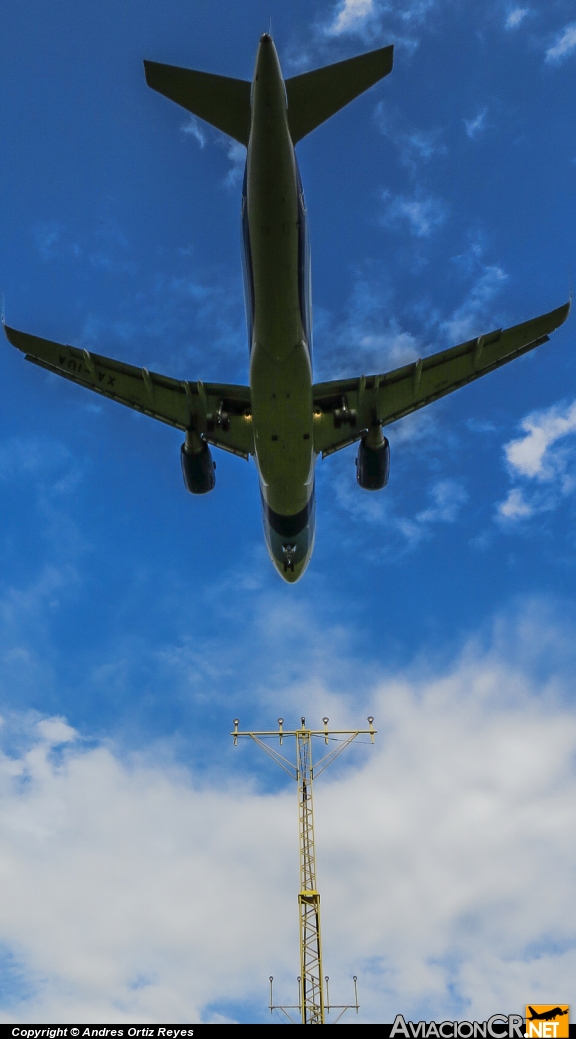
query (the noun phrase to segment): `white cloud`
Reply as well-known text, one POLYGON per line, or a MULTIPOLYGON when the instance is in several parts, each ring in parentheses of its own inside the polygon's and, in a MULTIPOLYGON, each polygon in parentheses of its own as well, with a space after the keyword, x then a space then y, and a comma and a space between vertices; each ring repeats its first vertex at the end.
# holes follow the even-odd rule
POLYGON ((416 520, 421 523, 430 523, 441 522, 454 523, 461 507, 468 499, 468 495, 463 486, 453 479, 444 479, 435 483, 431 489, 430 494, 434 504, 416 515, 416 520))
POLYGON ((35 225, 32 231, 39 254, 44 261, 50 260, 65 256, 79 257, 82 251, 81 247, 77 241, 72 240, 62 225, 54 221, 47 221, 35 225))
POLYGON ((447 155, 447 149, 442 139, 443 132, 439 127, 431 130, 407 129, 402 126, 401 116, 388 105, 381 101, 377 105, 375 111, 375 117, 382 134, 388 138, 400 151, 402 163, 414 174, 422 163, 428 163, 432 158, 447 155))
POLYGON ((503 447, 507 462, 511 470, 519 475, 545 481, 553 480, 567 468, 568 456, 565 452, 551 450, 558 442, 576 433, 576 401, 567 406, 555 405, 548 409, 532 413, 524 418, 520 424, 525 433, 523 437, 511 441, 503 447))
POLYGON ((40 739, 53 748, 76 741, 78 737, 77 732, 60 717, 52 717, 41 720, 37 723, 36 728, 40 739))
POLYGON ((135 264, 130 261, 119 261, 108 253, 102 250, 98 250, 90 255, 89 260, 94 266, 102 268, 112 273, 135 274, 137 269, 135 264))
MULTIPOLYGON (((373 712, 379 731, 375 745, 348 751, 348 768, 328 774, 316 786, 317 867, 324 914, 325 963, 333 994, 347 999, 351 973, 358 973, 363 1021, 388 1020, 398 1009, 428 1017, 476 1016, 522 1008, 527 993, 544 1001, 551 990, 570 993, 576 971, 576 921, 572 898, 576 849, 576 713, 559 676, 536 687, 526 677, 525 663, 538 645, 558 658, 561 635, 539 606, 537 624, 527 611, 512 628, 501 621, 487 650, 472 642, 453 665, 438 674, 385 676, 346 699, 318 692, 318 720, 325 711, 336 727, 349 727, 373 712)), ((268 974, 275 974, 278 999, 294 997, 298 945, 296 903, 298 879, 295 787, 268 794, 229 771, 236 762, 250 773, 254 745, 221 751, 218 782, 199 782, 192 772, 140 757, 122 761, 113 748, 80 741, 62 718, 28 723, 24 748, 21 722, 18 748, 0 753, 0 940, 14 958, 29 994, 4 1000, 3 1018, 8 1021, 213 1020, 233 1004, 265 1009, 268 974), (221 977, 226 977, 226 1004, 222 1002, 221 977)), ((296 721, 304 690, 288 689, 296 721)), ((283 631, 285 617, 268 618, 283 631)))
MULTIPOLYGON (((502 268, 496 265, 487 265, 479 263, 480 271, 466 299, 458 306, 450 317, 441 323, 440 330, 451 345, 466 341, 476 335, 488 330, 486 326, 488 306, 500 290, 506 281, 508 276, 502 268)), ((480 257, 475 255, 475 262, 479 262, 480 257)))
POLYGON ((508 30, 512 30, 518 28, 530 11, 528 8, 515 7, 509 12, 505 22, 505 28, 508 30))
POLYGON ((467 136, 473 139, 484 130, 487 111, 487 107, 484 107, 475 118, 469 120, 463 119, 467 136))
POLYGON ((405 47, 412 51, 417 47, 418 41, 400 35, 406 26, 422 24, 431 10, 435 7, 436 0, 406 0, 401 4, 395 4, 387 0, 338 0, 328 23, 322 26, 322 34, 330 36, 342 36, 346 34, 354 34, 373 38, 382 31, 384 24, 386 25, 386 40, 405 47), (393 29, 395 25, 400 34, 393 29))
POLYGON ((245 784, 230 793, 193 789, 187 775, 135 763, 124 764, 107 748, 70 750, 53 759, 52 746, 67 738, 61 722, 42 723, 41 738, 19 757, 1 757, 0 764, 3 896, 0 900, 0 934, 24 969, 35 992, 28 1010, 14 1010, 21 1019, 37 1014, 57 1022, 77 1018, 95 1021, 119 1017, 124 1020, 200 1019, 201 1007, 217 997, 222 969, 229 978, 228 995, 240 1000, 254 977, 267 976, 271 926, 260 928, 263 951, 251 950, 251 897, 247 897, 254 862, 252 848, 254 837, 250 806, 261 805, 254 817, 269 831, 270 846, 263 846, 265 867, 258 884, 266 903, 290 873, 279 856, 289 848, 290 812, 280 809, 287 796, 257 798, 245 784))
POLYGON ((37 247, 43 259, 50 259, 58 255, 60 246, 61 232, 59 225, 53 222, 37 225, 34 231, 37 247))
MULTIPOLYGON (((389 488, 381 494, 366 493, 358 488, 354 475, 353 455, 350 451, 335 463, 341 465, 337 477, 331 476, 331 490, 340 508, 356 521, 372 526, 370 553, 396 562, 434 536, 435 525, 439 523, 456 523, 462 506, 468 501, 468 495, 463 485, 455 479, 439 479, 426 490, 430 505, 410 515, 406 515, 406 507, 396 493, 389 488)), ((385 431, 390 437, 392 459, 399 458, 395 448, 402 443, 406 448, 421 449, 423 441, 427 450, 444 439, 433 422, 424 416, 421 424, 414 415, 413 422, 406 420, 385 431)))
POLYGON ((439 142, 441 131, 437 130, 426 131, 420 130, 413 130, 403 135, 400 143, 403 148, 403 161, 407 165, 416 160, 427 161, 435 155, 441 155, 446 154, 447 150, 445 146, 439 142))
POLYGON ((343 0, 339 5, 333 21, 326 31, 331 35, 340 35, 352 31, 356 31, 364 25, 367 20, 374 16, 375 12, 375 5, 374 0, 343 0))
POLYGON ((446 205, 441 200, 433 198, 424 199, 401 196, 391 197, 391 193, 386 190, 382 192, 382 199, 387 203, 385 213, 381 219, 383 224, 403 223, 407 225, 411 234, 417 237, 428 237, 445 222, 447 211, 446 205))
POLYGON ((388 286, 369 272, 357 275, 351 296, 347 303, 346 316, 336 318, 319 307, 315 309, 315 341, 316 363, 318 367, 317 378, 321 378, 324 370, 326 378, 345 377, 360 370, 367 374, 387 371, 415 360, 422 355, 423 348, 414 335, 404 330, 396 318, 390 316, 390 294, 388 286))
POLYGON ((190 115, 188 121, 181 126, 181 132, 196 139, 201 149, 205 147, 206 141, 206 136, 202 129, 198 120, 192 115, 190 115))
POLYGON ((413 335, 400 329, 393 318, 388 324, 388 328, 378 334, 368 332, 362 333, 359 329, 358 345, 363 352, 365 360, 371 355, 372 366, 381 366, 385 358, 385 363, 394 367, 398 367, 417 359, 416 341, 413 335))
POLYGON ((408 3, 399 5, 398 11, 400 18, 406 22, 423 22, 427 14, 436 4, 436 0, 412 0, 408 3))
POLYGON ((504 502, 497 505, 497 517, 504 521, 518 521, 555 508, 563 498, 572 493, 576 486, 576 401, 567 405, 555 405, 547 409, 529 414, 519 424, 525 435, 504 444, 504 452, 509 473, 514 481, 524 480, 524 488, 513 487, 504 502), (530 481, 536 481, 536 489, 530 486, 530 481))
POLYGON ((545 60, 549 63, 559 63, 567 58, 576 51, 576 21, 566 26, 562 32, 558 34, 556 41, 546 52, 545 60))
POLYGON ((84 236, 73 235, 65 226, 55 221, 40 222, 31 229, 39 254, 44 261, 59 259, 77 259, 85 254, 94 266, 106 269, 116 273, 134 274, 136 270, 135 264, 125 258, 125 252, 129 247, 129 243, 121 229, 111 218, 101 219, 88 239, 84 236))
POLYGON ((241 180, 243 176, 246 159, 246 148, 240 143, 236 141, 230 141, 228 144, 227 153, 231 166, 225 178, 225 185, 229 188, 235 187, 241 180))
MULTIPOLYGON (((230 163, 230 167, 224 179, 224 185, 228 188, 235 188, 242 179, 246 158, 246 147, 239 142, 232 139, 224 133, 217 132, 211 135, 213 140, 217 146, 225 149, 230 163)), ((190 115, 187 122, 181 125, 180 131, 184 134, 194 138, 203 150, 208 139, 204 126, 196 117, 190 115)))
MULTIPOLYGON (((33 478, 39 482, 44 474, 46 490, 52 491, 70 478, 70 471, 74 465, 75 460, 69 448, 61 443, 47 438, 40 440, 30 437, 8 437, 0 445, 0 480, 9 481, 33 478)), ((77 474, 72 484, 72 489, 77 481, 77 474)))
POLYGON ((512 488, 504 501, 497 506, 497 514, 500 519, 506 521, 516 521, 522 519, 526 519, 532 516, 534 512, 534 506, 525 500, 522 490, 518 488, 512 488))
POLYGON ((485 420, 480 420, 472 417, 466 420, 466 427, 471 432, 483 435, 489 433, 493 433, 497 431, 497 427, 492 422, 485 420))

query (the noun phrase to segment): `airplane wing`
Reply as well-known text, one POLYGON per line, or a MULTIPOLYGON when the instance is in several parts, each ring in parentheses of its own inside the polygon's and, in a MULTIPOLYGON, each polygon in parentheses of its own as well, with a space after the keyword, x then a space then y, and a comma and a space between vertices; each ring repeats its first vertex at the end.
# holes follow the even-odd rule
POLYGON ((547 341, 550 333, 566 321, 570 308, 568 303, 544 315, 505 330, 499 329, 384 374, 322 383, 313 386, 315 450, 324 457, 360 439, 375 420, 387 425, 496 369, 547 341))
POLYGON ((60 344, 16 330, 5 325, 4 330, 9 341, 26 355, 26 359, 75 383, 184 431, 193 427, 210 443, 247 459, 254 451, 251 415, 251 399, 249 387, 242 386, 183 381, 171 378, 75 347, 60 344))

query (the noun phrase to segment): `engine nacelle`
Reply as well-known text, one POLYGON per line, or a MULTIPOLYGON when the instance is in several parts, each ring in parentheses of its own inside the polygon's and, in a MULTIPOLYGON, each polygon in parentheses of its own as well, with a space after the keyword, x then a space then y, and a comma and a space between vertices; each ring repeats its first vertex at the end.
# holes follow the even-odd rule
POLYGON ((188 452, 184 443, 181 447, 181 463, 184 482, 188 491, 194 494, 206 494, 215 487, 215 466, 208 444, 202 440, 199 452, 188 452))
POLYGON ((356 463, 357 469, 357 482, 364 489, 373 491, 382 489, 388 483, 390 466, 390 453, 389 442, 386 437, 382 437, 380 444, 371 447, 367 442, 370 433, 360 441, 356 463))

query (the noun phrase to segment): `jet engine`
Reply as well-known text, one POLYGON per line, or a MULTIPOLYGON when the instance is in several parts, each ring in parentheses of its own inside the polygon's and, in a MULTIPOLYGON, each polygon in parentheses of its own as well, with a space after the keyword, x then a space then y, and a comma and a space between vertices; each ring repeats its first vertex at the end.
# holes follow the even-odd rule
POLYGON ((361 440, 356 461, 357 471, 357 482, 364 489, 373 491, 382 489, 388 483, 390 466, 390 451, 388 439, 382 435, 381 428, 379 426, 379 436, 374 434, 372 430, 361 440))
POLYGON ((213 461, 210 449, 207 443, 196 436, 193 442, 189 443, 192 438, 187 435, 186 441, 181 447, 181 463, 184 482, 188 491, 194 494, 206 494, 215 487, 215 470, 216 466, 213 461))

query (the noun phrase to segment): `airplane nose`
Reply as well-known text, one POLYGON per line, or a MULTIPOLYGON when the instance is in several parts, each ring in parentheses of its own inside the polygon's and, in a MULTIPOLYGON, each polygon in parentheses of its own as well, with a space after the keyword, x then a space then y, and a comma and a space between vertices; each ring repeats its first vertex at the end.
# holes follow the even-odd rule
POLYGON ((264 44, 270 42, 272 38, 270 34, 268 33, 263 33, 260 39, 260 43, 264 44))

